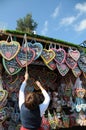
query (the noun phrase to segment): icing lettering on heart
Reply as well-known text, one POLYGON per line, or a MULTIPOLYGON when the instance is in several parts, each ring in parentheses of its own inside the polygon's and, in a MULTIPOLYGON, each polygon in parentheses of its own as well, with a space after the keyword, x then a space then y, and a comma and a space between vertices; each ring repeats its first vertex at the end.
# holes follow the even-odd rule
POLYGON ((78 60, 80 57, 80 52, 77 50, 75 50, 69 49, 68 53, 70 56, 71 57, 76 61, 78 61, 78 60))
POLYGON ((48 63, 53 60, 55 56, 55 52, 51 49, 47 50, 48 49, 43 49, 41 56, 41 58, 45 61, 43 62, 48 63))
POLYGON ((64 49, 61 48, 57 49, 53 48, 51 49, 55 52, 55 56, 54 60, 59 64, 65 63, 64 62, 66 57, 66 53, 64 49))
POLYGON ((0 41, 0 52, 3 58, 7 59, 5 60, 10 60, 14 58, 18 53, 20 49, 20 45, 19 42, 13 41, 9 42, 5 41, 0 41))
POLYGON ((21 47, 20 51, 19 52, 16 57, 16 59, 18 63, 21 67, 25 67, 27 62, 27 66, 28 64, 29 66, 30 62, 31 64, 34 59, 35 55, 35 51, 34 50, 30 48, 28 49, 25 47, 21 47), (26 58, 26 54, 27 52, 27 56, 26 58))

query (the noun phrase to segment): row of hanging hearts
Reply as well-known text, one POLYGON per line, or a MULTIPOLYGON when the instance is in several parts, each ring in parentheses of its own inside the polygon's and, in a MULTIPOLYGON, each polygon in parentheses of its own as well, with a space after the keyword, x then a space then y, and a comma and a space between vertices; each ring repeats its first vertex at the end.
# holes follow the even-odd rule
POLYGON ((41 55, 43 48, 42 44, 38 43, 33 44, 31 43, 27 43, 28 45, 28 47, 25 46, 27 46, 26 43, 21 46, 20 47, 20 43, 16 41, 6 42, 8 41, 0 41, 0 54, 2 55, 3 59, 2 58, 3 62, 3 65, 5 69, 8 73, 8 74, 13 75, 19 72, 22 68, 26 66, 26 62, 28 66, 29 64, 33 63, 32 62, 38 58, 39 58, 40 54, 41 55))
POLYGON ((66 52, 63 48, 55 49, 57 48, 52 48, 49 50, 43 49, 41 56, 45 63, 48 67, 49 68, 52 70, 56 69, 57 68, 59 72, 62 76, 64 76, 68 73, 69 69, 71 69, 75 77, 79 77, 83 71, 84 76, 86 77, 85 75, 86 71, 86 54, 84 52, 80 53, 77 49, 75 50, 74 50, 70 48, 66 54, 66 52), (52 53, 53 54, 49 54, 49 56, 51 56, 52 58, 49 57, 48 58, 48 53, 52 53))
POLYGON ((74 50, 70 48, 66 54, 66 51, 62 48, 57 49, 55 48, 51 48, 47 50, 48 49, 43 49, 43 47, 41 43, 28 43, 28 42, 22 46, 20 46, 19 42, 15 41, 8 42, 6 41, 0 41, 0 54, 2 55, 3 59, 3 65, 7 72, 11 75, 13 75, 19 72, 22 68, 26 66, 26 61, 28 66, 31 63, 36 60, 41 56, 45 64, 49 69, 54 70, 57 68, 59 72, 62 76, 65 76, 68 72, 70 68, 75 76, 76 77, 77 77, 81 75, 81 72, 86 73, 86 57, 85 53, 81 53, 77 50, 78 49, 74 50))

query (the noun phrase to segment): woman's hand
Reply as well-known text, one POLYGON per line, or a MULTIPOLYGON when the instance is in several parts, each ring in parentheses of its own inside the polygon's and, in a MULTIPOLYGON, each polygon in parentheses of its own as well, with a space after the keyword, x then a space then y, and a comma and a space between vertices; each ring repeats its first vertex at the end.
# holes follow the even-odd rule
POLYGON ((44 89, 39 81, 34 82, 36 83, 38 87, 42 90, 44 90, 44 89))
POLYGON ((23 77, 25 77, 25 81, 29 80, 28 79, 28 72, 25 72, 25 76, 23 77))

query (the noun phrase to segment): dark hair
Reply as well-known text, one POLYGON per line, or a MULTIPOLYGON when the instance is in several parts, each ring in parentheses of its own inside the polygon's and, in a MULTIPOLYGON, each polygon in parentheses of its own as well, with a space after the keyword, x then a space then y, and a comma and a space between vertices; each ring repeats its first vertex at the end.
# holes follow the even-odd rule
POLYGON ((25 105, 27 108, 32 110, 36 108, 39 104, 39 97, 37 93, 33 92, 27 92, 25 98, 25 105))

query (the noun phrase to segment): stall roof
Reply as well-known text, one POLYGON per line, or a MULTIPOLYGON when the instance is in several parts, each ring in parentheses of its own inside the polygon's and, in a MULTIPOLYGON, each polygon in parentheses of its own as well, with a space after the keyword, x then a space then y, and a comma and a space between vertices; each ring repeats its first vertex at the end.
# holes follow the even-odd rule
POLYGON ((69 48, 70 47, 81 48, 81 46, 76 44, 61 40, 49 37, 39 35, 35 34, 31 34, 19 31, 13 30, 3 30, 5 31, 1 30, 0 31, 0 40, 6 40, 6 38, 10 35, 13 37, 20 38, 18 39, 23 39, 23 38, 26 33, 27 37, 27 40, 33 40, 37 42, 41 42, 43 45, 47 45, 48 43, 48 45, 52 43, 52 44, 56 44, 55 45, 64 47, 69 48))

